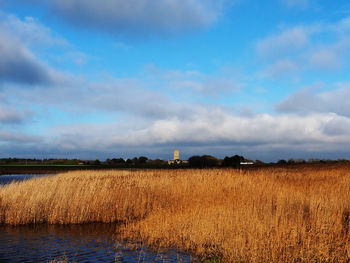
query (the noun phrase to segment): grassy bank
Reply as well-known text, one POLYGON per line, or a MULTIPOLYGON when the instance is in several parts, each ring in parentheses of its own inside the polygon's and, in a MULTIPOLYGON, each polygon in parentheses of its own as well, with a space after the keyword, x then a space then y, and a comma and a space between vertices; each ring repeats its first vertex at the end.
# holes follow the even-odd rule
POLYGON ((95 222, 121 222, 120 235, 128 240, 141 240, 154 248, 165 247, 175 247, 189 251, 203 258, 221 258, 227 262, 348 262, 350 255, 350 170, 348 166, 318 167, 297 166, 299 168, 269 168, 243 171, 235 170, 156 170, 134 171, 77 171, 46 178, 37 178, 21 183, 14 183, 0 188, 0 222, 13 225, 35 223, 65 224, 95 222))

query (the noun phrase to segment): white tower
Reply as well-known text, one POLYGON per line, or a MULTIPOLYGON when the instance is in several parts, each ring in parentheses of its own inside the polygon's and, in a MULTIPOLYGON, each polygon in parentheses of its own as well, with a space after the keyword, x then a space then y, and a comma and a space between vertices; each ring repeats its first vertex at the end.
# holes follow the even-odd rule
POLYGON ((174 150, 174 161, 179 160, 180 160, 179 151, 180 150, 174 150))

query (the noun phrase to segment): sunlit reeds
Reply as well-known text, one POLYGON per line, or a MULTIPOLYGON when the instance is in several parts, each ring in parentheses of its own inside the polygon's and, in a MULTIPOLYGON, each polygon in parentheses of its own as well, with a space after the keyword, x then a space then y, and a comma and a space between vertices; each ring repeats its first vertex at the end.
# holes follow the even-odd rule
POLYGON ((91 171, 71 172, 53 177, 37 178, 21 183, 14 183, 0 188, 0 222, 13 225, 35 223, 65 224, 95 222, 120 222, 119 235, 124 239, 142 241, 155 249, 172 247, 185 250, 204 258, 220 258, 228 262, 347 262, 350 257, 350 168, 344 165, 337 167, 297 166, 293 168, 268 168, 244 171, 234 170, 157 170, 123 171, 91 171))

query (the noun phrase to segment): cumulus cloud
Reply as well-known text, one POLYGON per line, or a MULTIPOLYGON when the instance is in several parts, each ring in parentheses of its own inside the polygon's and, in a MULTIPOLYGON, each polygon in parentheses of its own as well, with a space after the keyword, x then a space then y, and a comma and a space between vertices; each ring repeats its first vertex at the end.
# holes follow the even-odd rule
POLYGON ((1 12, 0 15, 0 58, 1 56, 0 65, 0 82, 12 82, 31 85, 38 84, 43 84, 47 85, 61 82, 64 78, 62 74, 59 73, 38 59, 23 43, 23 38, 27 39, 31 32, 35 31, 35 27, 30 29, 25 27, 27 27, 26 23, 22 23, 14 17, 8 16, 1 12))
POLYGON ((158 82, 157 85, 164 87, 168 87, 173 92, 180 94, 184 94, 199 97, 206 97, 217 98, 233 94, 239 92, 244 85, 244 84, 240 82, 239 77, 234 73, 230 71, 228 72, 220 72, 220 70, 214 74, 203 74, 202 72, 195 70, 176 70, 162 69, 152 64, 147 65, 147 72, 153 79, 153 83, 158 82))
POLYGON ((303 48, 310 42, 310 36, 314 31, 316 29, 300 26, 288 29, 278 34, 270 36, 264 39, 259 41, 256 46, 258 54, 262 57, 276 57, 283 55, 287 53, 290 54, 290 53, 303 48))
POLYGON ((285 29, 276 34, 271 35, 259 40, 256 44, 256 52, 262 62, 268 66, 265 66, 267 73, 265 76, 283 76, 285 72, 293 68, 295 73, 302 73, 310 70, 315 71, 332 71, 337 70, 349 65, 350 51, 349 53, 350 41, 349 33, 350 29, 350 19, 348 17, 333 23, 320 23, 316 24, 302 25, 285 29))
POLYGON ((261 75, 273 78, 278 77, 291 72, 295 72, 298 68, 297 64, 294 62, 290 60, 286 59, 282 60, 279 60, 268 66, 262 71, 261 75))
POLYGON ((347 136, 349 133, 350 135, 350 119, 346 117, 341 116, 337 116, 337 118, 335 118, 329 122, 327 124, 324 128, 324 130, 327 135, 334 136, 342 136, 340 135, 347 136))
MULTIPOLYGON (((63 85, 48 89, 16 89, 16 96, 17 100, 30 102, 32 104, 55 107, 68 112, 78 112, 83 113, 100 112, 104 112, 108 114, 123 114, 139 116, 145 119, 158 119, 167 118, 175 116, 186 117, 189 112, 196 112, 198 108, 196 104, 205 103, 214 103, 238 92, 243 85, 236 82, 232 76, 226 75, 217 76, 204 74, 198 71, 189 71, 160 69, 153 65, 148 65, 146 70, 139 73, 137 77, 131 78, 116 78, 104 75, 102 79, 94 81, 90 81, 82 77, 73 77, 63 85)), ((11 94, 15 88, 3 88, 4 92, 11 94)))
POLYGON ((7 107, 3 105, 0 105, 0 123, 5 124, 17 124, 21 123, 25 120, 31 117, 32 113, 30 111, 26 111, 22 112, 16 109, 7 107))
POLYGON ((283 101, 277 105, 277 110, 284 112, 290 112, 305 114, 305 113, 318 112, 326 113, 329 112, 335 113, 343 116, 350 117, 350 111, 348 99, 350 96, 350 84, 340 84, 340 88, 334 90, 322 92, 316 92, 312 89, 309 88, 303 89, 291 95, 283 101))
POLYGON ((60 78, 59 74, 49 67, 40 61, 24 46, 5 32, 0 30, 0 58, 1 56, 0 65, 0 81, 6 81, 32 85, 35 84, 52 84, 58 82, 60 78))
POLYGON ((184 151, 193 153, 195 148, 200 154, 209 149, 209 153, 221 156, 226 153, 244 153, 253 155, 248 157, 264 158, 258 153, 262 151, 275 159, 282 157, 273 152, 290 152, 311 154, 320 154, 330 151, 342 151, 342 145, 350 140, 350 119, 333 113, 314 113, 302 116, 291 114, 278 115, 262 114, 246 117, 228 113, 219 108, 210 110, 203 109, 194 114, 188 119, 172 118, 157 120, 150 123, 146 123, 141 127, 135 128, 124 126, 125 129, 118 129, 122 124, 118 122, 98 125, 80 124, 60 126, 51 131, 54 137, 53 144, 60 148, 64 147, 64 151, 72 151, 82 149, 110 152, 114 151, 115 154, 123 154, 124 149, 142 153, 148 152, 161 153, 166 149, 170 151, 174 146, 179 147, 184 151), (341 131, 335 129, 340 121, 343 125, 341 131))
POLYGON ((25 133, 11 132, 13 131, 0 130, 0 144, 4 145, 5 144, 10 144, 16 147, 20 146, 22 144, 28 144, 37 143, 42 141, 42 138, 38 136, 23 134, 25 133))
POLYGON ((23 43, 28 46, 34 47, 59 46, 64 46, 68 45, 67 41, 59 36, 49 28, 39 23, 36 18, 28 16, 22 20, 14 15, 8 14, 0 10, 0 27, 8 32, 9 32, 23 43))
POLYGON ((206 27, 215 21, 221 13, 224 0, 152 0, 145 1, 133 0, 126 1, 122 0, 103 0, 99 1, 91 0, 55 0, 48 3, 46 1, 38 0, 35 2, 42 2, 48 5, 55 14, 74 24, 86 28, 95 28, 116 35, 138 36, 157 35, 166 35, 206 27))
POLYGON ((187 104, 185 105, 174 103, 167 95, 160 91, 152 90, 144 79, 113 79, 97 82, 90 82, 85 79, 75 78, 71 78, 65 85, 53 87, 49 89, 43 89, 40 87, 34 87, 30 89, 19 88, 12 86, 3 88, 4 93, 11 97, 11 93, 15 92, 16 100, 22 101, 22 105, 29 106, 35 104, 46 108, 48 105, 61 111, 77 114, 90 114, 95 112, 115 115, 118 114, 141 116, 146 119, 165 118, 174 114, 185 115, 191 106, 187 104))
POLYGON ((310 59, 310 64, 314 67, 324 69, 336 69, 340 67, 340 60, 335 52, 331 50, 327 49, 321 49, 311 54, 310 59))
POLYGON ((266 114, 257 115, 253 117, 244 117, 232 115, 219 110, 208 112, 203 111, 203 115, 194 115, 190 120, 182 120, 177 118, 164 120, 155 121, 151 126, 145 129, 129 133, 126 137, 119 138, 115 143, 119 144, 148 145, 155 141, 160 144, 171 143, 195 143, 204 145, 209 144, 225 144, 229 143, 234 144, 271 144, 283 142, 294 143, 298 143, 310 141, 322 141, 323 139, 321 127, 323 122, 328 120, 330 116, 311 116, 305 117, 293 116, 274 116, 266 114))

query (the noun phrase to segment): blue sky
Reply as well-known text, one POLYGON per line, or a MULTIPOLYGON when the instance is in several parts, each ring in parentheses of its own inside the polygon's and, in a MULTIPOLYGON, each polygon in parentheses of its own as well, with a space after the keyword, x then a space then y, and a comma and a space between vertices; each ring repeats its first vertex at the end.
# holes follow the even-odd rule
POLYGON ((249 0, 102 0, 0 0, 0 157, 56 158, 60 157, 88 159, 120 157, 126 158, 143 155, 153 158, 170 159, 173 148, 178 148, 185 159, 193 155, 211 154, 220 157, 239 154, 248 158, 269 161, 293 158, 350 158, 350 108, 347 103, 350 96, 349 62, 350 58, 350 4, 346 1, 286 0, 255 1, 249 0))

